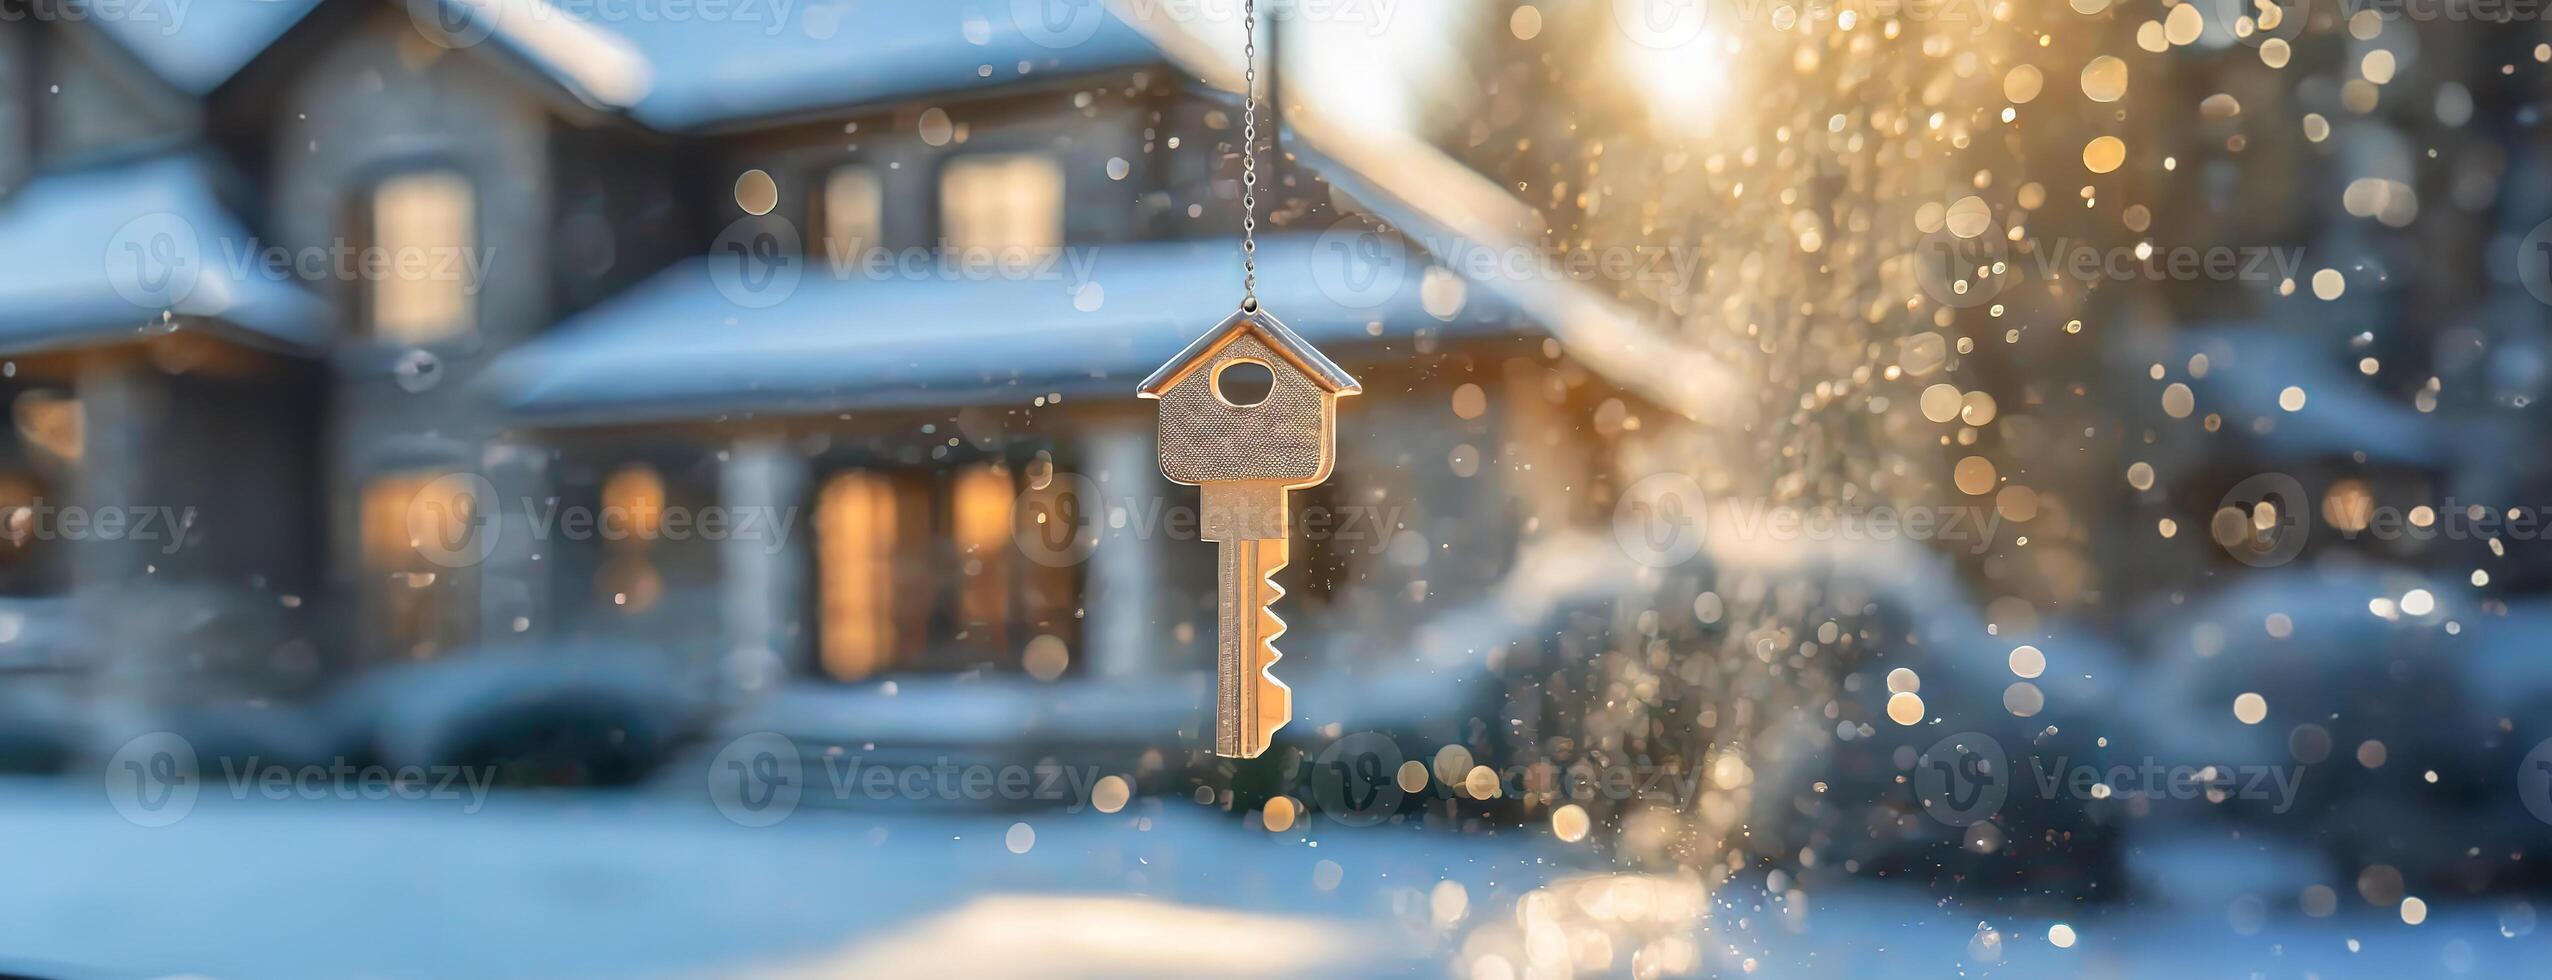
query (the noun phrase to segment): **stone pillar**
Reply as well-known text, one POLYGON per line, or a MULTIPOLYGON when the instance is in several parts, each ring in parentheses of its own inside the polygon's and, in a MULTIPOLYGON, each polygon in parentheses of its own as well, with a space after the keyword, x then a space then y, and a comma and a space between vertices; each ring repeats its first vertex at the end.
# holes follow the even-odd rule
POLYGON ((758 436, 737 441, 720 468, 719 500, 731 533, 719 542, 721 606, 725 654, 723 662, 707 665, 725 691, 751 695, 808 669, 813 604, 810 583, 812 520, 808 463, 778 436, 758 436))
MULTIPOLYGON (((165 618, 177 603, 152 594, 164 580, 155 579, 147 542, 100 540, 87 535, 71 536, 56 517, 50 530, 59 540, 44 542, 68 551, 74 610, 93 660, 92 687, 97 696, 113 702, 151 703, 168 701, 190 686, 179 677, 193 658, 184 655, 165 618)), ((149 504, 154 437, 168 411, 165 395, 135 363, 101 360, 84 364, 74 386, 81 413, 82 446, 69 494, 59 513, 97 514, 149 504)))
POLYGON ((1147 414, 1130 425, 1098 429, 1083 443, 1084 474, 1097 488, 1102 499, 1099 517, 1102 534, 1085 567, 1088 617, 1085 640, 1090 675, 1103 678, 1160 677, 1188 669, 1168 662, 1171 649, 1159 599, 1164 581, 1160 549, 1180 545, 1165 539, 1168 509, 1188 503, 1159 472, 1151 420, 1147 414))

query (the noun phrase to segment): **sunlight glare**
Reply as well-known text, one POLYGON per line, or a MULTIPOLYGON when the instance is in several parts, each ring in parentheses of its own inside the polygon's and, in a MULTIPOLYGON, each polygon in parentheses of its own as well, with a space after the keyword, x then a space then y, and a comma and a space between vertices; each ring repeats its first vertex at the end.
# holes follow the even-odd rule
POLYGON ((1619 65, 1633 91, 1649 104, 1652 119, 1661 129, 1694 136, 1711 129, 1727 102, 1730 39, 1705 29, 1678 44, 1653 44, 1626 37, 1616 44, 1619 65))

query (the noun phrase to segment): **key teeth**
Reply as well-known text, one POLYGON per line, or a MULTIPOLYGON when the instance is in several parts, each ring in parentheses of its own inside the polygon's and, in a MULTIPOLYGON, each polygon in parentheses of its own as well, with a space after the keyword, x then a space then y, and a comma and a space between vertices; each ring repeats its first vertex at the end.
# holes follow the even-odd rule
POLYGON ((1273 605, 1287 593, 1273 578, 1275 572, 1286 565, 1285 555, 1280 551, 1259 570, 1264 587, 1265 602, 1258 610, 1263 667, 1257 672, 1259 715, 1263 725, 1257 742, 1262 748, 1272 744, 1273 735, 1289 721, 1292 713, 1290 687, 1273 675, 1273 667, 1283 656, 1273 642, 1287 631, 1287 624, 1274 612, 1273 605))
POLYGON ((1262 671, 1260 676, 1261 684, 1259 695, 1262 713, 1260 717, 1265 720, 1258 740, 1263 752, 1265 746, 1272 744, 1273 735, 1284 727, 1291 717, 1290 687, 1262 671))
POLYGON ((1273 664, 1282 657, 1271 642, 1264 645, 1266 666, 1257 672, 1258 690, 1257 696, 1261 729, 1257 743, 1263 749, 1272 743, 1273 735, 1285 726, 1292 714, 1290 687, 1272 675, 1273 664))

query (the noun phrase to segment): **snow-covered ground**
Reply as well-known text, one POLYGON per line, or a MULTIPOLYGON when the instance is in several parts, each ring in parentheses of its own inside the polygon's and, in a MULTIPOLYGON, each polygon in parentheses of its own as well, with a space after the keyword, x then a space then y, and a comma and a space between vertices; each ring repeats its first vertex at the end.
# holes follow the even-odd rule
POLYGON ((1594 974, 1627 974, 1637 957, 1716 975, 1787 977, 2099 976, 2131 978, 2541 975, 2544 941, 2515 899, 2435 907, 2420 926, 2362 907, 2323 920, 2204 899, 2090 910, 2064 921, 2076 938, 2069 949, 2050 943, 2051 920, 1948 905, 1910 887, 1882 885, 1769 897, 1757 878, 1701 898, 1687 926, 1661 919, 1667 888, 1609 889, 1614 882, 1695 882, 1687 876, 1597 877, 1595 854, 1528 829, 1473 835, 1411 828, 1347 828, 1320 818, 1282 835, 1185 799, 1139 799, 1119 812, 803 808, 775 827, 742 828, 699 797, 673 791, 500 793, 486 801, 245 801, 210 792, 173 825, 145 828, 122 819, 93 782, 25 780, 0 785, 0 966, 47 976, 470 977, 985 975, 1086 976, 1161 975, 1529 976, 1559 956, 1594 974))
POLYGON ((1310 833, 1272 834, 1190 800, 1138 799, 1120 812, 801 809, 775 827, 741 828, 699 797, 667 792, 497 793, 474 813, 466 801, 270 801, 206 792, 182 821, 146 829, 121 818, 95 782, 0 783, 0 967, 71 976, 182 973, 246 977, 761 975, 881 976, 950 971, 972 956, 1040 975, 1403 973, 1445 952, 1443 934, 1428 925, 1428 889, 1448 878, 1484 898, 1515 895, 1543 881, 1557 849, 1523 835, 1482 836, 1314 825, 1310 833))

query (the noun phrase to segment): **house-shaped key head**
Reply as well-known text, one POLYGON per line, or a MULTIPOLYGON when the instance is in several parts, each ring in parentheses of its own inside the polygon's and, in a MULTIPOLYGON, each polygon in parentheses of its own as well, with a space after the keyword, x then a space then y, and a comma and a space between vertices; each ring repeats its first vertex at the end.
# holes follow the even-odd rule
MULTIPOLYGON (((1334 465, 1337 398, 1360 393, 1358 381, 1263 309, 1237 312, 1179 353, 1142 383, 1138 395, 1159 401, 1158 457, 1165 477, 1187 485, 1250 484, 1280 490, 1308 487, 1326 480, 1334 465)), ((1206 529, 1208 540, 1229 540, 1220 531, 1246 538, 1283 537, 1282 523, 1270 528, 1256 515, 1241 526, 1206 529)), ((1217 494, 1207 493, 1206 511, 1213 511, 1217 494)), ((1276 517, 1281 521, 1282 495, 1277 494, 1276 517)), ((1245 494, 1264 501, 1264 491, 1245 494)))

